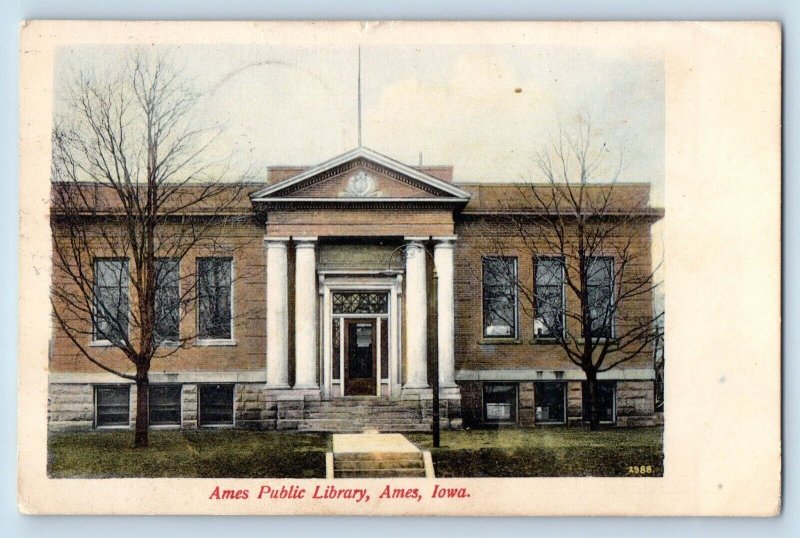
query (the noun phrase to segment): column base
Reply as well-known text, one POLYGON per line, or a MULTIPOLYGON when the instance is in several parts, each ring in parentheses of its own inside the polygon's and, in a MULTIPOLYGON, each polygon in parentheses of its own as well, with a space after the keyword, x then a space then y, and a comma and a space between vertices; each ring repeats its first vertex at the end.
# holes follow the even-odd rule
POLYGON ((287 384, 270 384, 268 383, 265 388, 269 390, 287 390, 291 387, 287 384))
POLYGON ((295 384, 293 388, 293 390, 317 390, 317 392, 320 388, 318 384, 311 383, 313 384, 295 384))
POLYGON ((440 387, 439 390, 439 394, 441 399, 454 400, 461 400, 461 393, 460 388, 456 385, 452 386, 440 387))
POLYGON ((401 391, 400 400, 432 400, 433 396, 433 390, 429 387, 410 387, 404 386, 401 391))

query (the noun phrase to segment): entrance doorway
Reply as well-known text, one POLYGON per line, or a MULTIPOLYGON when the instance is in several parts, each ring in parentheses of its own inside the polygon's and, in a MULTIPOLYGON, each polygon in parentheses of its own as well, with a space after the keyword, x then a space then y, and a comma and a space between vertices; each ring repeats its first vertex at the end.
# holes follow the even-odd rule
POLYGON ((377 332, 375 319, 345 319, 344 334, 345 339, 344 346, 346 356, 344 362, 344 375, 345 395, 375 395, 377 388, 377 357, 376 348, 377 332))
POLYGON ((400 324, 402 275, 389 276, 351 275, 322 275, 320 292, 322 299, 320 318, 322 338, 322 356, 321 367, 322 397, 326 399, 364 395, 394 399, 400 396, 401 365, 400 324))

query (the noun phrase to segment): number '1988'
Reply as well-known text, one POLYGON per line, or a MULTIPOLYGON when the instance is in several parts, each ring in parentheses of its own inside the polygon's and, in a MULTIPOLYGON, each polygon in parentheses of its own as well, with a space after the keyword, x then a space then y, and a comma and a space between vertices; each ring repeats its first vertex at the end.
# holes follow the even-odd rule
POLYGON ((628 466, 628 475, 638 475, 651 474, 653 473, 653 469, 652 465, 642 465, 638 466, 628 466))

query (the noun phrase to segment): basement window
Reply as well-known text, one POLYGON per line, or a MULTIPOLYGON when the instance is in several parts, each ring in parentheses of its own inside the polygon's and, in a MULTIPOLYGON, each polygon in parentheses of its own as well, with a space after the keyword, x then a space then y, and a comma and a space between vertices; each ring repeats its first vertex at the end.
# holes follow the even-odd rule
POLYGON ((199 404, 200 426, 212 426, 233 425, 233 384, 206 384, 199 386, 199 404))
POLYGON ((536 423, 545 424, 561 424, 565 423, 565 384, 557 382, 537 382, 534 386, 535 396, 535 419, 536 423))
MULTIPOLYGON (((612 423, 616 421, 616 382, 612 381, 598 381, 597 385, 599 413, 601 422, 612 423)), ((583 411, 583 421, 590 421, 590 406, 587 382, 584 381, 582 385, 583 411)))
POLYGON ((175 425, 180 425, 181 421, 181 385, 149 385, 149 413, 150 425, 156 426, 175 425))
POLYGON ((488 423, 512 423, 516 422, 517 401, 517 392, 515 384, 506 384, 488 383, 483 385, 484 407, 484 420, 488 423))
POLYGON ((97 427, 118 427, 122 426, 126 427, 130 425, 130 385, 116 385, 114 386, 95 386, 95 421, 97 427))

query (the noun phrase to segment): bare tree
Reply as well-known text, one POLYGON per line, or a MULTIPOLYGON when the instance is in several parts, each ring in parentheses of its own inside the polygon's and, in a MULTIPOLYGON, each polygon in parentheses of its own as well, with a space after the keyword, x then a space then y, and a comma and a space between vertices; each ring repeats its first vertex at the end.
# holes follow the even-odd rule
POLYGON ((478 221, 479 247, 484 257, 480 275, 484 285, 484 319, 509 332, 515 323, 517 297, 524 314, 533 318, 535 340, 559 345, 567 359, 582 369, 586 377, 590 429, 597 430, 600 422, 597 376, 639 356, 649 356, 648 350, 662 335, 661 315, 653 314, 652 296, 659 284, 649 248, 651 222, 660 216, 660 211, 649 207, 649 188, 635 185, 618 185, 618 179, 624 167, 623 152, 616 153, 592 131, 590 122, 585 121, 573 131, 561 127, 535 159, 535 166, 542 180, 521 182, 501 203, 502 209, 478 221), (503 262, 510 249, 534 262, 533 278, 518 275, 516 265, 503 262))
POLYGON ((190 345, 200 335, 231 325, 231 313, 212 291, 231 280, 231 271, 213 263, 237 248, 221 228, 238 224, 248 188, 244 180, 230 181, 225 161, 207 156, 214 152, 220 131, 198 127, 194 110, 198 95, 173 63, 163 57, 136 50, 118 69, 97 75, 91 68, 75 72, 63 95, 63 111, 55 117, 53 132, 51 210, 54 274, 52 298, 55 323, 84 358, 100 368, 135 383, 137 392, 135 447, 148 446, 149 408, 149 370, 154 357, 164 357, 190 345), (191 252, 209 261, 201 273, 193 263, 179 263, 191 252), (203 323, 180 323, 195 310, 203 310, 203 323))

